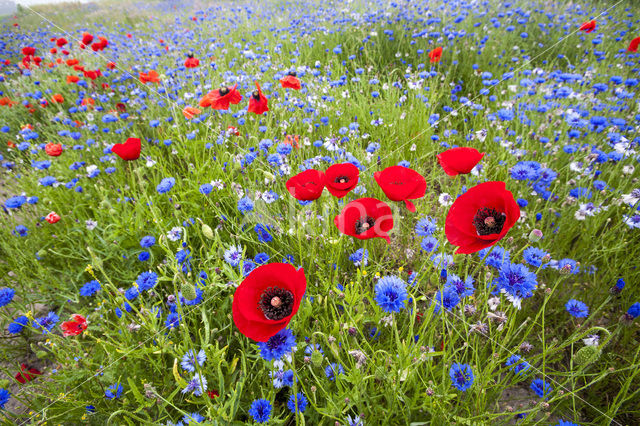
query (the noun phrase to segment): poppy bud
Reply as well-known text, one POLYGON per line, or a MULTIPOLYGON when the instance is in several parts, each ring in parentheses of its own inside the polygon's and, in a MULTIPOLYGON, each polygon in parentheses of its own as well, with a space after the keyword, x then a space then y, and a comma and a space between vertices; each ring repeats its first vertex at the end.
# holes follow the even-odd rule
POLYGON ((538 229, 533 229, 535 230, 532 230, 528 237, 530 242, 535 243, 539 242, 542 239, 543 235, 542 231, 538 229))
POLYGON ((323 356, 321 352, 316 350, 312 352, 311 359, 312 364, 316 367, 320 367, 322 363, 323 359, 323 356))
POLYGON ((585 346, 574 354, 573 359, 574 364, 584 366, 586 366, 598 360, 601 354, 601 350, 596 346, 585 346))
POLYGON ((206 224, 202 224, 201 230, 204 236, 209 239, 214 239, 214 235, 211 227, 206 224))
POLYGON ((196 298, 197 296, 195 287, 192 283, 183 282, 180 289, 183 297, 187 300, 192 300, 196 298))

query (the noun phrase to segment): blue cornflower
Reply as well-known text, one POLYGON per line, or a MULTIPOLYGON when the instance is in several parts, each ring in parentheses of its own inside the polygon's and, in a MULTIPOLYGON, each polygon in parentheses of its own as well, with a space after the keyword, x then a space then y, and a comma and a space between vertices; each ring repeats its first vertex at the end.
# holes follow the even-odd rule
POLYGON ((50 312, 46 315, 38 318, 34 321, 33 326, 36 328, 41 328, 44 334, 46 334, 52 330, 59 320, 59 317, 54 312, 50 312))
POLYGON ((579 426, 581 425, 568 421, 567 421, 560 419, 558 423, 555 425, 553 426, 579 426))
POLYGON ((289 329, 286 328, 279 331, 278 333, 271 337, 265 342, 258 342, 261 357, 267 361, 278 360, 290 352, 296 343, 295 337, 289 329))
POLYGON ((140 241, 140 246, 143 248, 149 248, 155 245, 156 241, 155 237, 151 236, 144 236, 140 241))
POLYGON ((430 217, 426 217, 419 220, 416 225, 415 228, 416 235, 426 237, 431 236, 437 229, 436 220, 430 217))
POLYGON ((264 399, 258 399, 253 401, 250 408, 248 412, 253 418, 256 422, 260 423, 264 423, 269 421, 272 410, 272 405, 268 400, 264 399))
POLYGON ((205 417, 198 413, 196 412, 192 412, 194 413, 185 414, 182 418, 182 422, 187 425, 193 423, 191 422, 198 423, 202 423, 205 419, 205 417))
POLYGON ((253 210, 254 206, 253 202, 247 197, 243 197, 245 198, 240 199, 237 204, 238 210, 243 214, 245 214, 253 210))
POLYGON ((213 187, 211 184, 207 183, 202 185, 201 185, 199 189, 200 193, 207 195, 211 193, 213 189, 213 187))
POLYGON ((577 274, 579 271, 579 266, 578 266, 576 261, 572 259, 566 258, 559 260, 557 264, 557 269, 560 270, 564 270, 571 273, 572 274, 577 274))
POLYGON ((254 260, 256 264, 266 264, 269 260, 269 256, 265 253, 259 253, 255 256, 254 260))
POLYGON ((531 297, 537 285, 536 279, 536 275, 528 270, 526 266, 519 264, 508 263, 503 265, 496 281, 497 288, 517 300, 531 297))
POLYGON ((452 381, 453 386, 461 391, 465 391, 472 386, 474 380, 474 376, 471 367, 467 364, 454 363, 451 367, 449 371, 449 375, 452 381))
POLYGON ((309 356, 311 356, 315 350, 321 353, 322 354, 324 353, 323 350, 320 345, 316 343, 317 344, 311 344, 306 346, 305 349, 305 354, 309 356))
POLYGON ((158 193, 162 194, 167 192, 171 190, 175 184, 175 178, 171 177, 167 178, 165 178, 161 180, 161 182, 157 185, 156 189, 158 193))
POLYGON ((523 373, 530 368, 530 364, 518 355, 513 355, 508 358, 505 364, 507 366, 511 366, 511 370, 518 374, 523 373))
POLYGON ((472 296, 475 290, 473 283, 474 282, 473 277, 470 276, 463 280, 455 274, 448 274, 446 283, 444 288, 450 288, 456 292, 461 299, 468 296, 472 296))
POLYGON ((138 289, 141 291, 145 291, 150 290, 155 286, 158 281, 158 274, 152 271, 148 271, 140 274, 136 280, 136 284, 138 284, 138 289))
POLYGON ((0 307, 3 307, 9 304, 13 299, 15 294, 15 290, 11 288, 7 287, 0 289, 0 307))
POLYGON ((124 295, 126 299, 130 301, 135 300, 138 296, 139 295, 138 288, 135 286, 133 286, 131 287, 125 291, 124 295))
POLYGON ((3 388, 0 388, 0 409, 4 409, 5 404, 8 402, 11 396, 10 392, 3 388))
POLYGON ((307 400, 303 393, 298 393, 296 394, 291 394, 287 402, 287 406, 292 413, 299 412, 304 412, 307 406, 308 401, 307 400), (296 404, 296 397, 297 399, 297 407, 296 404))
POLYGON ((335 376, 339 374, 344 374, 344 369, 341 364, 333 363, 332 363, 325 368, 325 374, 327 378, 331 381, 335 381, 335 376))
POLYGON ((405 281, 395 276, 387 276, 379 279, 375 286, 375 299, 378 305, 386 312, 399 312, 403 308, 408 296, 407 294, 405 281))
POLYGON ((272 241, 273 239, 272 235, 269 232, 270 228, 271 227, 260 224, 256 224, 253 230, 257 233, 259 242, 264 243, 268 243, 272 241))
POLYGON ((434 313, 439 313, 441 310, 441 306, 448 310, 450 310, 456 306, 457 306, 461 299, 456 291, 451 287, 446 287, 436 293, 435 300, 436 305, 434 309, 434 313))
POLYGON ((175 328, 179 326, 180 320, 181 318, 179 314, 175 312, 171 312, 167 317, 165 322, 165 326, 170 330, 175 328))
POLYGON ((548 394, 554 389, 547 383, 541 379, 537 378, 532 381, 530 388, 540 397, 546 399, 548 398, 548 394))
POLYGON ((295 379, 293 370, 288 370, 278 369, 280 370, 273 371, 269 373, 273 381, 274 388, 279 389, 286 386, 291 387, 295 379))
POLYGON ((101 290, 101 285, 97 280, 93 280, 84 284, 81 288, 79 292, 80 296, 91 296, 95 294, 100 290, 101 290))
POLYGON ((523 257, 526 262, 530 265, 537 268, 542 266, 542 260, 548 253, 538 248, 534 247, 530 247, 525 249, 523 253, 523 257))
POLYGON ((577 318, 583 318, 588 316, 588 306, 584 303, 574 299, 570 299, 565 305, 566 310, 573 316, 577 318))
POLYGON ((432 263, 433 267, 437 269, 445 269, 450 266, 454 264, 454 260, 452 256, 446 253, 437 253, 439 254, 434 254, 429 258, 432 263))
POLYGON ((139 253, 138 258, 139 261, 144 262, 150 259, 150 253, 146 251, 143 251, 139 253))
POLYGON ((18 317, 11 323, 10 323, 7 329, 9 332, 13 334, 17 334, 21 332, 25 326, 29 323, 29 321, 28 317, 22 315, 18 317))
POLYGON ((510 256, 509 252, 498 246, 494 245, 493 247, 486 248, 479 251, 478 254, 480 258, 484 259, 485 264, 494 267, 498 269, 502 268, 503 264, 507 264, 510 263, 510 256), (491 250, 491 252, 488 251, 491 250))
POLYGON ((630 307, 627 312, 627 316, 628 315, 634 319, 640 316, 640 302, 637 302, 630 306, 630 307))
POLYGON ((437 250, 439 246, 439 244, 438 240, 434 237, 425 237, 421 242, 421 247, 425 252, 430 253, 431 253, 437 250))
POLYGON ((5 207, 9 209, 17 209, 27 202, 27 198, 24 196, 14 196, 12 197, 11 197, 5 201, 5 207))
POLYGON ((368 265, 368 254, 369 256, 368 250, 360 248, 353 253, 349 256, 349 260, 353 262, 355 267, 366 266, 368 265))
POLYGON ((238 246, 232 246, 224 252, 224 257, 225 261, 233 267, 238 266, 242 257, 242 248, 238 246))
POLYGON ((620 292, 624 289, 625 285, 625 282, 623 278, 620 278, 616 281, 615 288, 618 292, 620 292))
POLYGON ((182 391, 183 395, 191 391, 195 396, 201 396, 207 389, 207 382, 206 378, 202 376, 197 372, 188 383, 186 387, 182 391))
POLYGON ((117 383, 108 387, 105 391, 105 396, 109 399, 116 399, 120 398, 123 391, 123 386, 118 383, 117 383))
POLYGON ((28 235, 28 229, 26 226, 22 225, 17 225, 12 232, 13 235, 17 236, 24 237, 28 235))
POLYGON ((248 259, 244 259, 242 262, 241 267, 242 272, 244 277, 248 276, 256 267, 257 266, 252 260, 248 259))

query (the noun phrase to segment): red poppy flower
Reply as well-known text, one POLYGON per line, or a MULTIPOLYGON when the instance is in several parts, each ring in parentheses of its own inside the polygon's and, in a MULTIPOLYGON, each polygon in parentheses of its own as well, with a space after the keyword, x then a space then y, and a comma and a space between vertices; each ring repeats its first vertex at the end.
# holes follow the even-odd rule
POLYGON ((359 180, 359 169, 354 165, 350 163, 344 163, 340 164, 336 164, 329 167, 325 172, 325 177, 326 179, 325 184, 329 192, 334 196, 338 198, 342 198, 355 188, 359 180))
POLYGON ((436 47, 436 48, 430 51, 429 54, 430 61, 431 63, 435 63, 440 62, 443 50, 442 47, 436 47))
POLYGON ((445 173, 450 176, 455 176, 459 174, 467 174, 475 167, 485 154, 473 148, 467 147, 457 147, 445 151, 437 155, 438 160, 445 173))
POLYGON ((66 64, 69 66, 73 66, 79 63, 79 60, 75 58, 71 59, 66 60, 66 64))
POLYGON ((21 364, 21 371, 17 373, 14 377, 19 383, 24 384, 36 378, 35 376, 43 374, 37 368, 29 367, 25 364, 21 364))
POLYGON ((81 334, 87 327, 87 322, 85 318, 81 315, 77 314, 73 314, 70 321, 63 322, 61 325, 61 329, 63 330, 63 336, 73 336, 81 334))
POLYGON ((189 54, 187 59, 185 61, 185 67, 190 68, 194 68, 199 66, 200 61, 191 54, 189 54))
POLYGON ((591 20, 582 24, 579 28, 580 31, 584 31, 585 33, 589 33, 595 30, 596 28, 596 22, 595 20, 591 20))
POLYGON ((248 111, 260 115, 267 111, 269 111, 267 98, 264 96, 259 85, 257 81, 255 83, 256 89, 253 93, 249 101, 248 111))
POLYGON ((35 53, 35 48, 30 46, 27 46, 22 48, 22 51, 21 51, 24 56, 33 56, 35 53))
POLYGON ((448 241, 453 245, 458 247, 456 253, 470 254, 492 245, 502 239, 520 217, 520 210, 513 197, 512 193, 506 190, 505 182, 493 181, 480 184, 470 189, 455 200, 448 213, 445 224, 445 231, 448 241))
POLYGON ((326 179, 325 175, 323 172, 313 169, 309 169, 298 174, 290 178, 286 183, 286 188, 293 197, 299 200, 306 201, 314 200, 320 197, 324 188, 326 179))
POLYGON ((293 316, 297 313, 301 301, 306 289, 306 279, 303 268, 296 270, 294 266, 284 263, 271 263, 257 268, 250 273, 238 287, 235 292, 232 305, 233 320, 240 332, 251 339, 264 342, 287 326, 293 316))
POLYGON ((92 35, 88 33, 83 33, 80 47, 84 49, 86 45, 88 45, 92 42, 94 38, 93 35, 92 35))
POLYGON ((45 220, 50 224, 54 224, 58 222, 61 218, 60 217, 57 213, 52 211, 45 217, 45 220))
POLYGON ((72 75, 70 75, 66 77, 67 84, 68 83, 76 83, 80 80, 78 76, 72 75))
POLYGON ((290 88, 296 90, 300 90, 301 86, 300 80, 296 77, 296 73, 292 71, 292 72, 287 73, 289 74, 280 80, 282 88, 290 88))
POLYGON ((207 391, 207 395, 211 398, 209 399, 214 399, 218 397, 219 397, 219 392, 216 390, 210 390, 212 391, 207 391))
POLYGON ((140 80, 144 85, 148 82, 160 83, 159 74, 154 70, 152 70, 147 73, 140 72, 139 75, 140 80))
POLYGON ((106 66, 110 69, 114 69, 116 66, 117 65, 113 62, 108 62, 106 66))
POLYGON ((109 44, 107 39, 103 37, 100 36, 98 37, 100 41, 92 44, 91 47, 94 52, 101 51, 105 49, 108 45, 109 44))
POLYGON ((224 87, 207 93, 200 101, 199 105, 202 107, 209 107, 220 110, 228 110, 230 104, 238 104, 242 100, 242 96, 238 90, 236 90, 237 84, 233 88, 224 87))
POLYGON ((60 156, 62 152, 62 145, 60 144, 48 143, 45 146, 45 151, 47 155, 55 157, 60 156))
POLYGON ((52 101, 55 103, 63 103, 64 101, 64 97, 60 94, 54 94, 52 97, 52 101))
POLYGON ((51 54, 55 54, 57 53, 57 49, 55 48, 51 48, 50 51, 51 54))
POLYGON ((628 47, 628 51, 631 52, 637 52, 638 48, 640 44, 640 37, 639 37, 632 39, 628 47))
POLYGON ((91 78, 89 79, 94 80, 102 75, 100 69, 96 70, 83 71, 83 73, 86 78, 91 78))
POLYGON ((423 176, 414 170, 403 166, 391 166, 380 172, 374 173, 374 178, 385 194, 390 200, 397 201, 404 201, 407 208, 412 212, 416 211, 415 205, 408 199, 416 199, 421 198, 425 195, 426 189, 426 182, 423 176))
POLYGON ((56 44, 58 47, 62 47, 68 43, 68 42, 65 38, 61 37, 56 40, 56 44))
POLYGON ((138 159, 140 155, 141 149, 141 142, 139 138, 128 138, 125 143, 119 143, 112 146, 111 151, 117 155, 121 158, 126 161, 130 161, 138 159))
POLYGON ((340 214, 334 218, 334 223, 341 232, 359 239, 384 238, 389 244, 390 240, 388 233, 393 227, 393 219, 390 207, 384 202, 374 198, 360 198, 349 203, 344 207, 340 214))

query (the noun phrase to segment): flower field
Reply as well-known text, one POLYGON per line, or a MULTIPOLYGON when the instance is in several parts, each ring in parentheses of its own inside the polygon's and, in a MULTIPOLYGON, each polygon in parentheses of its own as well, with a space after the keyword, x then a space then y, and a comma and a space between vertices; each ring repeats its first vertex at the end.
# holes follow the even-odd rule
POLYGON ((634 1, 377 0, 228 2, 176 1, 106 2, 28 7, 1 19, 0 60, 0 416, 3 424, 72 424, 474 425, 640 425, 640 114, 638 92, 640 68, 640 11, 634 1))

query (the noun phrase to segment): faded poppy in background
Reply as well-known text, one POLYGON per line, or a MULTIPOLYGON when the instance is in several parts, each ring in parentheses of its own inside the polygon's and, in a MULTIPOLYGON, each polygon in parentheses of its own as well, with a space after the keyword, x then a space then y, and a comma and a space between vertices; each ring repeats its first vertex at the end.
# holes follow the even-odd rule
POLYGON ((87 322, 85 318, 81 315, 77 314, 73 314, 70 321, 63 322, 61 325, 61 329, 63 330, 63 336, 73 336, 81 334, 87 327, 87 322))
POLYGON ((449 243, 458 247, 456 253, 469 254, 490 246, 502 239, 513 226, 520 217, 520 210, 511 192, 506 190, 505 182, 493 181, 479 184, 458 197, 450 208, 445 221, 445 232, 449 243))
POLYGON ((459 174, 467 174, 475 167, 485 154, 473 148, 467 147, 459 147, 447 150, 437 155, 437 158, 441 166, 447 175, 451 176, 455 176, 459 174))
POLYGON ((140 80, 144 85, 148 82, 160 83, 159 74, 154 70, 152 70, 147 73, 140 72, 139 75, 140 80))
POLYGON ((195 58, 193 54, 188 54, 188 56, 184 64, 186 68, 194 68, 199 66, 200 62, 198 58, 195 58))
POLYGON ((140 155, 141 151, 141 140, 138 138, 128 138, 125 143, 114 144, 110 150, 121 158, 126 161, 130 161, 138 159, 140 155))
POLYGON ((403 166, 393 166, 385 168, 383 171, 374 173, 374 178, 385 194, 390 200, 397 201, 404 201, 408 210, 415 213, 416 209, 414 204, 408 200, 421 198, 425 195, 426 189, 426 182, 423 176, 414 170, 403 166))
POLYGON ((325 177, 326 179, 325 184, 329 192, 334 196, 341 199, 357 186, 359 179, 359 169, 354 165, 350 163, 343 163, 341 164, 336 164, 329 167, 325 172, 325 177))
POLYGON ((85 32, 85 33, 82 34, 82 38, 81 40, 80 47, 83 49, 93 41, 94 39, 93 35, 90 34, 85 32))
POLYGON ((21 364, 21 371, 17 373, 14 377, 19 383, 24 384, 32 380, 37 376, 42 374, 42 372, 35 368, 29 367, 25 364, 21 364))
POLYGON ((25 56, 33 56, 35 53, 35 48, 30 46, 27 46, 22 48, 21 53, 25 56))
POLYGON ((54 94, 52 97, 52 102, 57 103, 63 103, 64 101, 64 97, 60 94, 54 94))
POLYGON ((186 119, 190 119, 189 120, 193 118, 201 113, 201 110, 197 108, 188 106, 184 108, 182 112, 186 119))
POLYGON ((309 169, 298 174, 290 178, 286 183, 286 188, 293 197, 299 200, 306 201, 314 200, 320 197, 325 186, 326 178, 323 172, 313 169, 309 169))
POLYGON ((56 40, 56 44, 58 47, 62 47, 68 43, 68 42, 65 38, 61 37, 56 40))
POLYGON ((45 146, 45 151, 47 155, 55 157, 60 156, 62 152, 62 144, 48 143, 45 146))
POLYGON ((597 25, 596 21, 594 20, 590 20, 592 21, 584 22, 579 28, 580 31, 584 31, 585 33, 589 33, 595 30, 597 25))
POLYGON ((296 90, 300 90, 301 86, 301 84, 297 76, 296 72, 292 71, 291 71, 283 78, 280 80, 282 88, 290 88, 296 90))
POLYGON ((430 51, 428 55, 429 55, 430 61, 431 63, 435 63, 440 62, 443 50, 442 47, 436 47, 436 48, 430 51))
POLYGON ((237 288, 234 295, 232 306, 233 319, 236 326, 243 335, 254 340, 262 342, 266 341, 288 325, 293 316, 297 313, 303 296, 306 290, 306 279, 303 268, 297 269, 288 263, 272 263, 255 268, 237 288))
POLYGON ((267 98, 264 96, 259 85, 257 81, 255 82, 256 90, 252 92, 252 95, 249 101, 248 111, 259 115, 265 113, 263 112, 269 111, 267 98))
POLYGON ((242 96, 237 89, 237 84, 232 87, 233 88, 225 87, 211 91, 204 96, 200 101, 199 105, 204 108, 209 107, 220 110, 228 110, 230 104, 237 104, 242 100, 242 96))
POLYGON ((393 227, 393 219, 390 207, 382 201, 374 198, 360 198, 349 203, 344 207, 340 214, 334 218, 334 223, 340 232, 359 239, 384 238, 389 244, 390 240, 388 233, 393 227))

